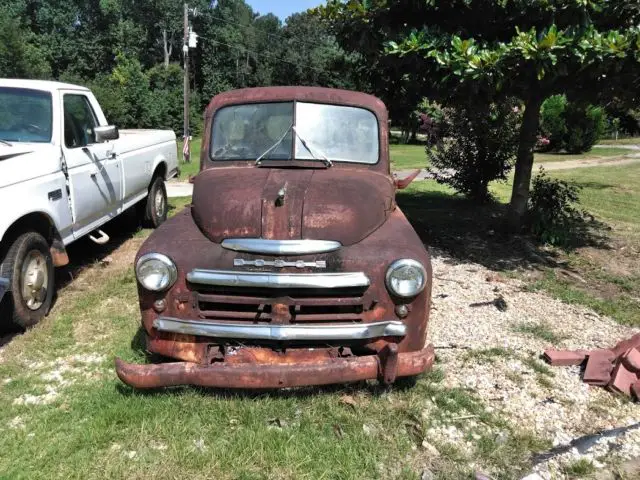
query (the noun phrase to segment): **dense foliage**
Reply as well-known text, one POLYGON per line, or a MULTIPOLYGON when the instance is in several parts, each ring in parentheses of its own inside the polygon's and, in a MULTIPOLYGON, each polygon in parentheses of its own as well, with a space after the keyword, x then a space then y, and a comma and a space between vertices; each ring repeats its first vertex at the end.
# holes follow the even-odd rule
MULTIPOLYGON (((121 127, 152 127, 172 128, 178 133, 182 133, 182 77, 183 3, 171 0, 0 0, 0 77, 54 79, 84 84, 93 88, 109 120, 121 127)), ((331 86, 351 88, 354 54, 346 55, 319 19, 306 13, 295 14, 283 22, 272 14, 260 15, 242 0, 189 0, 189 6, 196 9, 196 14, 191 13, 192 28, 199 36, 198 46, 190 51, 192 99, 192 131, 197 132, 201 125, 202 110, 212 95, 232 88, 286 84, 331 86)))
POLYGON ((565 95, 553 95, 542 104, 540 129, 543 136, 550 141, 544 150, 555 151, 563 151, 576 154, 590 150, 603 133, 605 129, 605 114, 602 108, 575 102, 569 102, 565 95))
POLYGON ((580 188, 573 184, 547 176, 542 168, 539 174, 533 178, 531 196, 529 200, 529 220, 532 233, 542 241, 555 246, 570 247, 579 238, 586 238, 586 231, 593 220, 591 216, 579 207, 579 200, 580 188))
POLYGON ((537 139, 540 109, 545 98, 557 93, 570 93, 571 98, 595 101, 616 95, 622 102, 633 102, 640 90, 640 4, 635 0, 576 0, 540 1, 432 0, 423 1, 403 0, 331 0, 322 11, 345 48, 360 51, 370 64, 386 65, 384 73, 391 78, 384 83, 404 86, 411 102, 414 96, 440 97, 453 105, 475 96, 492 100, 511 95, 520 98, 525 105, 521 129, 510 213, 510 222, 514 228, 522 225, 527 208, 533 162, 533 152, 537 139), (408 77, 412 83, 410 87, 405 86, 408 77))
POLYGON ((427 152, 431 165, 431 170, 438 182, 446 184, 470 198, 480 202, 487 202, 490 198, 488 187, 490 182, 496 180, 506 181, 508 174, 512 167, 517 151, 518 126, 520 118, 515 102, 503 102, 496 104, 484 104, 480 102, 474 102, 455 109, 446 109, 448 128, 448 136, 441 139, 434 148, 427 147, 427 152))

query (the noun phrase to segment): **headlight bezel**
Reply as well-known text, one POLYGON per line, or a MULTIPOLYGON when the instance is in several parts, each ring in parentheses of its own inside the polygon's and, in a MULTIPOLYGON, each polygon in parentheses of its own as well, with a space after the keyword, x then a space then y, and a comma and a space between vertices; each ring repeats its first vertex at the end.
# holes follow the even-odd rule
POLYGON ((164 292, 173 286, 177 280, 178 276, 177 267, 171 258, 164 254, 153 252, 141 256, 136 263, 135 272, 137 281, 144 289, 153 292, 164 292), (161 288, 151 288, 142 281, 142 277, 140 270, 143 265, 150 260, 158 261, 163 264, 167 268, 169 280, 167 284, 161 288))
POLYGON ((385 283, 388 290, 392 295, 401 298, 413 298, 419 295, 425 289, 428 280, 427 276, 427 272, 423 264, 417 260, 406 258, 402 258, 392 262, 387 269, 385 276, 385 283), (391 283, 393 272, 404 267, 410 267, 417 268, 420 272, 422 277, 422 281, 419 288, 415 292, 408 295, 398 293, 393 287, 391 283))

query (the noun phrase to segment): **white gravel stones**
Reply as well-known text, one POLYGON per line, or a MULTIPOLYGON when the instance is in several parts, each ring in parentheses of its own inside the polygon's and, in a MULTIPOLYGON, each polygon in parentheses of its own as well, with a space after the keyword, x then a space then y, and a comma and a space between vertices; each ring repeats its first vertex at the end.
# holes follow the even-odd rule
MULTIPOLYGON (((498 413, 517 425, 553 442, 555 446, 568 444, 572 439, 640 421, 640 407, 624 399, 620 399, 601 388, 592 388, 581 381, 579 367, 545 367, 539 358, 545 348, 592 349, 610 346, 634 333, 633 329, 622 326, 583 307, 567 305, 544 294, 525 292, 523 283, 492 271, 478 264, 459 262, 436 250, 433 254, 433 308, 430 319, 429 337, 436 347, 437 358, 445 372, 445 386, 467 388, 481 398, 489 410, 498 413), (523 324, 532 326, 543 325, 552 330, 560 340, 554 344, 529 334, 520 333, 515 329, 523 324), (507 301, 507 311, 501 312, 491 302, 500 295, 507 301), (491 348, 499 350, 497 354, 486 357, 477 353, 491 348)), ((605 439, 583 452, 571 451, 535 466, 536 473, 545 478, 563 478, 562 466, 581 458, 588 458, 597 467, 640 455, 640 428, 615 437, 605 439)), ((437 433, 454 442, 461 442, 453 432, 443 431, 437 433)))

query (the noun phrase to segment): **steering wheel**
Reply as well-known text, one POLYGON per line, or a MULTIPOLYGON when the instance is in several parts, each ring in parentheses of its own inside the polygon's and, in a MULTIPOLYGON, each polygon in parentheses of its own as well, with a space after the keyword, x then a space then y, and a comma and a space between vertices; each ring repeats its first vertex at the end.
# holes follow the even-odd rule
POLYGON ((248 147, 244 146, 240 146, 228 144, 214 152, 214 157, 221 157, 226 156, 229 152, 233 156, 237 158, 242 158, 246 157, 247 159, 251 151, 248 147))
POLYGON ((35 124, 31 123, 27 124, 23 124, 19 125, 20 129, 28 131, 30 133, 37 134, 42 132, 43 130, 41 127, 35 124))

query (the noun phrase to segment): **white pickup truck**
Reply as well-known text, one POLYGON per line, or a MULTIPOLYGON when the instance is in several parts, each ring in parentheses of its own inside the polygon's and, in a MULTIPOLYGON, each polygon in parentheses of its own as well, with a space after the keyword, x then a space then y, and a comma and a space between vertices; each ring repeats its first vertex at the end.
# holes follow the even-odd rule
POLYGON ((11 322, 25 328, 33 325, 46 315, 51 305, 55 286, 53 268, 69 262, 65 246, 86 235, 99 243, 107 242, 108 236, 99 229, 102 225, 131 207, 137 208, 141 218, 148 226, 157 227, 166 219, 167 207, 165 181, 178 173, 176 136, 171 130, 120 130, 108 124, 100 107, 91 91, 81 86, 45 81, 0 79, 0 324, 11 322))

